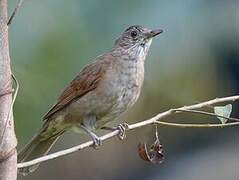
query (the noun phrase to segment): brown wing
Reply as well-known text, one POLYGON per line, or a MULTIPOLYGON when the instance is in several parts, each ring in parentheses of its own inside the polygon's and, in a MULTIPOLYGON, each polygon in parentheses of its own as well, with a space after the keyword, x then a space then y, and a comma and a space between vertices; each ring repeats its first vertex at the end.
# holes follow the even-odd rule
POLYGON ((102 56, 97 59, 99 60, 95 62, 86 66, 70 84, 63 92, 58 99, 57 102, 44 117, 43 119, 47 119, 54 114, 65 107, 71 102, 75 99, 81 97, 87 93, 91 91, 96 88, 104 75, 106 71, 108 66, 106 66, 106 65, 108 61, 100 61, 104 59, 102 56))

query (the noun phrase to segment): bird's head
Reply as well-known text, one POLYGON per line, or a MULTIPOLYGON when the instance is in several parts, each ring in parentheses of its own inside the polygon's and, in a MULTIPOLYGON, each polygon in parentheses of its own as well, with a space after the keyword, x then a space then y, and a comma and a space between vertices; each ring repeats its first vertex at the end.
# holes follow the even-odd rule
POLYGON ((147 28, 138 25, 134 25, 129 27, 128 27, 116 41, 115 43, 115 47, 118 47, 126 49, 135 48, 142 47, 146 50, 148 49, 151 43, 153 37, 154 37, 162 33, 164 31, 160 29, 155 30, 151 30, 147 28))

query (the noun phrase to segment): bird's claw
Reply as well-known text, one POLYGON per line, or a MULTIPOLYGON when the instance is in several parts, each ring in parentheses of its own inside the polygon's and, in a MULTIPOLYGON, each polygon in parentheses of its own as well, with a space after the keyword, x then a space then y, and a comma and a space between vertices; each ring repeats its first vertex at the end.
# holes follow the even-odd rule
POLYGON ((102 140, 99 138, 101 137, 99 137, 93 132, 83 125, 79 126, 91 137, 93 142, 92 146, 94 149, 98 149, 96 148, 102 145, 102 140))
POLYGON ((98 149, 98 147, 102 145, 102 139, 101 141, 100 137, 96 136, 92 138, 93 142, 92 148, 93 147, 94 149, 98 149))
POLYGON ((119 124, 117 127, 117 128, 119 131, 118 137, 120 140, 124 140, 122 139, 126 138, 126 131, 128 128, 128 124, 126 123, 121 123, 123 124, 119 124))
POLYGON ((109 127, 105 126, 100 129, 108 130, 112 131, 119 130, 119 134, 117 135, 120 140, 122 140, 126 137, 126 133, 125 132, 128 128, 129 125, 127 123, 124 123, 120 124, 116 127, 109 127))

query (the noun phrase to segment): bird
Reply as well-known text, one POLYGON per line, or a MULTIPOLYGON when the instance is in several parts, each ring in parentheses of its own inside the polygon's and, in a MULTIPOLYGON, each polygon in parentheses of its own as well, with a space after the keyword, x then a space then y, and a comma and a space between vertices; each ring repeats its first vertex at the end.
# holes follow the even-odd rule
MULTIPOLYGON (((90 135, 93 141, 95 146, 99 146, 101 142, 100 138, 95 134, 95 130, 101 129, 109 122, 119 117, 124 112, 133 106, 139 97, 144 79, 144 67, 146 56, 151 45, 152 39, 164 31, 160 29, 152 30, 139 25, 134 25, 127 28, 119 37, 116 41, 112 49, 108 52, 95 58, 93 62, 85 66, 64 90, 59 97, 54 105, 43 118, 43 124, 39 131, 21 151, 18 155, 18 162, 24 162, 46 155, 54 144, 65 131, 72 129, 76 129, 80 132, 84 132, 90 135)), ((24 175, 34 171, 40 165, 38 164, 28 167, 22 168, 18 171, 24 175)))

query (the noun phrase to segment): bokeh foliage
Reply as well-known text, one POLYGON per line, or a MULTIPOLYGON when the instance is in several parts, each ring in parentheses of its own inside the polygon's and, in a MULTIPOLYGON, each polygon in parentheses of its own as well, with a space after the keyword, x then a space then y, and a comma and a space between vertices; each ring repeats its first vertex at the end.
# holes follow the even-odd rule
MULTIPOLYGON (((131 110, 121 117, 121 121, 136 122, 152 116, 159 112, 175 107, 181 106, 217 97, 238 94, 239 53, 238 48, 239 24, 238 1, 230 0, 202 1, 185 0, 181 1, 151 0, 146 1, 140 0, 91 0, 87 1, 79 0, 65 1, 61 0, 26 1, 10 28, 10 45, 13 70, 20 83, 20 90, 15 107, 15 119, 19 148, 23 146, 37 130, 42 123, 41 118, 54 102, 58 95, 83 66, 93 60, 93 58, 109 50, 113 45, 114 41, 127 26, 134 24, 140 24, 152 28, 161 28, 165 31, 160 38, 155 39, 146 62, 146 76, 142 94, 139 101, 131 110)), ((201 130, 190 129, 160 128, 160 136, 166 152, 166 159, 164 163, 158 166, 152 166, 140 160, 137 155, 136 150, 138 141, 152 140, 153 132, 152 128, 148 127, 130 133, 124 142, 120 142, 115 139, 108 142, 98 151, 88 150, 49 162, 43 164, 37 172, 23 179, 67 179, 71 180, 82 179, 201 179, 235 179, 238 175, 238 159, 234 157, 239 148, 237 137, 238 128, 201 130), (228 167, 221 166, 224 162, 228 167), (215 176, 213 171, 218 171, 215 176)), ((84 141, 88 138, 69 133, 58 144, 54 150, 61 149, 84 141)), ((217 119, 199 116, 179 115, 164 120, 186 122, 206 122, 217 121, 217 119)), ((11 0, 9 10, 12 10, 16 2, 11 0)), ((239 115, 235 105, 233 116, 239 115)))

